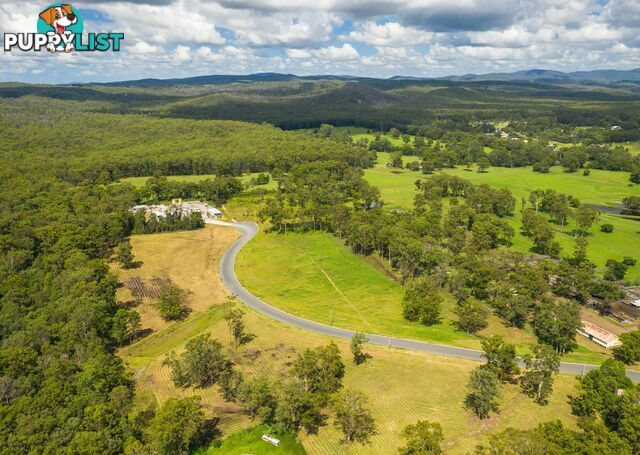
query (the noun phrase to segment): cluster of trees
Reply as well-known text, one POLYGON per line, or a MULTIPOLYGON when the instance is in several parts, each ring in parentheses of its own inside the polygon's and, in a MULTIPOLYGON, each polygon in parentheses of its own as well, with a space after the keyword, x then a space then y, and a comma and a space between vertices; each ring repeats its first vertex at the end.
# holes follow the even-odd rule
MULTIPOLYGON (((165 176, 156 176, 151 177, 146 181, 145 185, 137 190, 138 198, 142 204, 152 204, 160 202, 168 201, 174 198, 197 199, 212 201, 217 204, 222 204, 228 201, 232 197, 240 193, 243 189, 242 183, 238 178, 226 176, 216 176, 214 179, 208 178, 196 183, 169 179, 165 176)), ((269 180, 268 174, 262 174, 261 182, 266 177, 266 184, 269 180)))
POLYGON ((146 211, 141 209, 131 215, 132 228, 131 232, 134 234, 148 234, 164 232, 168 232, 182 230, 193 230, 202 228, 205 224, 201 214, 196 212, 185 214, 180 210, 168 211, 164 217, 159 217, 152 213, 147 214, 146 211))
POLYGON ((74 184, 87 182, 107 184, 125 177, 161 175, 205 175, 236 176, 252 172, 270 172, 277 168, 287 173, 295 164, 331 160, 344 161, 353 166, 371 166, 372 158, 370 151, 348 144, 316 138, 306 133, 286 132, 266 124, 253 124, 230 121, 205 121, 94 113, 95 105, 74 104, 41 98, 39 109, 25 98, 4 103, 0 119, 0 141, 5 152, 3 158, 10 160, 24 172, 33 172, 38 168, 46 169, 47 173, 74 184), (61 139, 56 132, 71 124, 83 135, 67 135, 61 139), (28 152, 31 159, 26 160, 14 151, 28 152), (64 150, 64 160, 60 160, 60 150, 64 150))
MULTIPOLYGON (((343 442, 349 444, 355 442, 365 443, 378 431, 369 409, 367 399, 361 392, 343 389, 342 380, 345 369, 338 347, 333 343, 313 349, 307 349, 293 361, 285 377, 274 382, 265 377, 247 377, 235 369, 219 342, 208 335, 202 335, 187 342, 184 353, 178 358, 173 353, 163 362, 171 368, 173 382, 179 387, 207 388, 217 383, 225 400, 237 403, 250 418, 271 426, 276 432, 295 433, 302 429, 310 433, 316 433, 328 420, 326 409, 331 408, 334 414, 334 425, 344 433, 343 442)), ((230 310, 227 319, 235 340, 244 339, 244 330, 236 330, 241 316, 230 310)), ((356 346, 361 345, 362 339, 354 338, 356 346)), ((362 360, 363 353, 359 352, 357 359, 362 360)))
POLYGON ((640 397, 638 387, 626 377, 624 364, 613 360, 607 360, 597 369, 589 372, 578 379, 578 394, 569 398, 573 414, 578 416, 578 429, 574 430, 566 427, 558 421, 542 423, 532 430, 516 430, 511 428, 491 436, 489 442, 478 446, 476 454, 507 453, 582 453, 587 455, 604 453, 631 454, 640 452, 640 397))
POLYGON ((268 220, 276 230, 284 232, 291 228, 320 229, 331 229, 344 217, 349 217, 348 204, 357 209, 367 209, 379 200, 379 190, 364 180, 362 170, 337 161, 327 161, 297 165, 288 173, 279 178, 279 190, 276 196, 268 199, 260 209, 258 215, 262 221, 268 220))
POLYGON ((487 418, 491 412, 499 412, 499 405, 497 400, 500 392, 500 383, 520 383, 521 389, 524 394, 533 398, 535 402, 541 405, 545 405, 553 387, 554 375, 558 373, 560 364, 558 353, 548 346, 542 345, 532 346, 532 352, 524 357, 525 370, 521 373, 516 355, 515 346, 507 343, 499 336, 492 336, 482 341, 486 363, 472 370, 467 387, 468 392, 465 398, 465 406, 481 419, 487 418))
POLYGON ((547 145, 547 140, 530 141, 506 140, 476 132, 454 131, 440 137, 426 137, 419 135, 412 142, 409 135, 401 134, 392 128, 388 134, 402 139, 402 144, 395 147, 387 137, 376 133, 372 141, 360 140, 356 144, 376 152, 392 152, 392 167, 403 167, 402 155, 417 156, 421 162, 407 163, 406 167, 415 170, 421 169, 426 174, 430 174, 439 169, 450 168, 457 166, 466 166, 469 171, 473 163, 477 163, 479 172, 484 172, 489 166, 502 167, 517 167, 532 166, 535 172, 548 173, 552 166, 562 166, 566 172, 572 173, 584 168, 585 175, 589 175, 589 169, 599 169, 613 171, 631 172, 631 181, 637 183, 640 179, 640 160, 623 147, 619 146, 612 147, 602 144, 582 144, 558 148, 547 145))

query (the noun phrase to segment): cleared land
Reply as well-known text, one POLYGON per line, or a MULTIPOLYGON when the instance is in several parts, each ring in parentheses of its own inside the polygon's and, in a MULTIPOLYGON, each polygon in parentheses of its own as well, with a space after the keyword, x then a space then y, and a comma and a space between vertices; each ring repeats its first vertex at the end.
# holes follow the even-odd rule
MULTIPOLYGON (((245 287, 258 297, 283 310, 304 318, 339 327, 385 335, 416 339, 477 349, 480 349, 480 339, 457 329, 452 322, 456 319, 452 312, 454 304, 449 298, 444 302, 442 323, 428 327, 407 321, 402 316, 401 302, 405 289, 383 272, 384 263, 372 263, 373 259, 355 255, 340 240, 327 233, 312 233, 266 234, 261 232, 242 249, 235 264, 238 277, 245 287)), ((517 345, 520 353, 526 352, 527 346, 536 342, 529 328, 522 330, 505 326, 498 318, 490 316, 489 325, 480 335, 500 334, 508 341, 517 345)), ((578 350, 566 356, 564 360, 585 363, 600 363, 605 357, 605 351, 595 344, 580 338, 578 350)))
POLYGON ((154 305, 162 284, 172 282, 187 292, 187 303, 192 312, 200 312, 223 301, 228 294, 218 277, 217 266, 220 257, 239 235, 236 231, 215 225, 207 225, 201 230, 131 236, 131 242, 138 267, 124 270, 114 264, 121 285, 118 289, 116 296, 119 302, 134 306, 141 315, 144 329, 156 330, 168 325, 160 317, 154 305))
MULTIPOLYGON (((550 188, 562 193, 574 195, 584 203, 602 206, 618 206, 625 196, 640 194, 640 189, 637 185, 629 186, 629 173, 593 170, 589 176, 583 176, 581 172, 569 174, 563 172, 561 168, 552 168, 548 174, 534 173, 530 167, 520 168, 497 168, 491 167, 487 173, 469 172, 461 168, 444 170, 443 172, 459 176, 476 184, 485 183, 496 188, 507 188, 511 190, 517 202, 514 217, 504 218, 515 228, 516 234, 513 240, 513 248, 527 253, 532 247, 532 241, 519 233, 521 225, 520 199, 536 188, 550 188)), ((637 256, 640 249, 640 222, 614 215, 603 213, 598 223, 590 231, 588 255, 601 268, 609 258, 620 260, 625 256, 637 256), (612 224, 615 232, 608 234, 600 232, 599 226, 606 223, 612 224)), ((429 177, 418 171, 388 168, 384 165, 389 159, 389 154, 379 153, 379 162, 374 168, 365 170, 365 176, 369 182, 380 188, 383 200, 389 203, 390 208, 411 208, 417 191, 415 185, 416 180, 429 177)), ((572 219, 564 227, 555 226, 564 254, 572 253, 574 243, 572 234, 575 224, 572 219)), ((640 264, 629 268, 626 279, 631 283, 640 283, 640 264)), ((412 161, 414 157, 403 157, 408 161, 412 161)))
MULTIPOLYGON (((542 421, 559 419, 571 425, 575 423, 565 397, 575 388, 575 378, 564 375, 558 376, 549 406, 540 407, 520 394, 517 386, 505 386, 501 399, 501 413, 484 421, 478 420, 462 407, 468 373, 477 364, 471 361, 434 356, 370 346, 366 349, 374 356, 371 361, 356 368, 351 362, 348 342, 337 340, 347 367, 345 386, 364 391, 369 397, 380 431, 369 446, 356 445, 348 447, 339 444, 340 435, 330 424, 314 436, 302 435, 301 439, 307 453, 328 455, 337 453, 358 454, 393 454, 402 443, 399 433, 405 425, 420 419, 439 421, 443 426, 447 453, 465 453, 492 432, 510 426, 529 428, 542 421)), ((210 333, 228 347, 230 355, 241 371, 248 375, 265 375, 272 378, 281 377, 285 372, 288 364, 303 348, 327 344, 328 338, 283 325, 249 310, 246 317, 249 330, 257 336, 254 340, 237 351, 230 348, 228 330, 222 318, 229 304, 223 299, 203 312, 195 312, 186 320, 172 324, 122 350, 120 354, 136 375, 139 386, 137 404, 140 408, 153 407, 170 397, 181 397, 196 394, 201 396, 208 412, 220 418, 219 426, 225 436, 254 426, 235 405, 224 402, 215 387, 197 391, 176 389, 171 383, 168 370, 162 366, 162 360, 171 351, 179 352, 189 338, 204 333, 210 333)), ((189 253, 184 260, 179 259, 180 251, 173 255, 159 254, 165 250, 166 235, 154 235, 155 242, 139 242, 134 238, 134 254, 148 259, 138 270, 141 274, 146 266, 152 266, 152 256, 166 268, 171 276, 177 274, 205 276, 211 268, 217 270, 217 258, 209 265, 204 248, 189 253)), ((233 450, 225 452, 222 448, 209 453, 240 453, 233 450)), ((268 275, 274 277, 278 274, 273 269, 268 275)), ((198 231, 183 234, 199 235, 198 231)), ((237 448, 244 451, 244 444, 237 448)), ((242 434, 233 437, 243 439, 242 434)))
MULTIPOLYGON (((387 138, 394 147, 402 146, 404 144, 403 140, 401 136, 395 138, 387 134, 381 134, 381 137, 387 138)), ((369 133, 363 132, 365 133, 360 133, 352 134, 353 141, 356 141, 363 138, 372 141, 376 138, 374 133, 369 133)), ((410 136, 411 141, 408 143, 412 144, 414 140, 414 136, 410 136)))

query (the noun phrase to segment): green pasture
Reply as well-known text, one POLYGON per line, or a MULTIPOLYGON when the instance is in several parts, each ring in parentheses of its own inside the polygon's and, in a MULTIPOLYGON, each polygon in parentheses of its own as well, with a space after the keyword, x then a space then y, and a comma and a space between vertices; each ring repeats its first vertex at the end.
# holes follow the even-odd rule
POLYGON ((305 455, 306 451, 298 439, 294 436, 289 434, 277 435, 280 443, 277 447, 260 439, 264 433, 274 436, 264 424, 232 434, 224 439, 219 446, 213 446, 206 450, 197 451, 195 455, 236 455, 241 454, 264 455, 305 455))
MULTIPOLYGON (((443 317, 441 323, 429 327, 403 320, 401 303, 404 293, 404 287, 386 275, 368 259, 352 253, 341 240, 327 233, 298 233, 280 234, 260 232, 239 254, 236 264, 236 271, 240 280, 247 289, 270 304, 288 312, 304 318, 335 326, 371 333, 423 340, 476 349, 480 348, 480 338, 461 331, 454 326, 453 301, 447 295, 443 308, 443 317)), ((480 335, 500 334, 507 340, 517 345, 520 353, 527 352, 527 346, 536 342, 531 331, 505 327, 499 319, 492 316, 489 321, 490 325, 480 335)), ((581 347, 566 358, 578 362, 600 363, 603 359, 602 352, 593 344, 580 340, 581 347)))
MULTIPOLYGON (((530 251, 533 242, 519 233, 521 225, 521 198, 536 188, 552 188, 559 192, 573 195, 585 203, 606 206, 617 206, 625 196, 640 194, 640 186, 629 184, 629 173, 597 170, 591 170, 590 176, 583 176, 582 172, 566 173, 556 166, 547 174, 534 173, 530 167, 520 168, 490 168, 487 173, 469 172, 460 167, 456 169, 447 169, 442 172, 462 177, 476 184, 485 183, 493 187, 510 189, 517 201, 514 216, 506 219, 516 230, 513 247, 524 252, 530 251)), ((609 214, 602 213, 599 223, 592 227, 589 239, 589 254, 592 261, 602 268, 609 258, 620 260, 625 256, 640 257, 640 221, 609 214), (614 232, 609 234, 600 232, 600 224, 611 223, 614 227, 614 232)), ((416 180, 429 177, 418 171, 388 168, 384 165, 389 159, 389 154, 379 153, 379 162, 374 168, 365 170, 366 179, 381 190, 383 200, 387 203, 389 208, 407 209, 412 207, 413 199, 418 192, 415 185, 416 180)), ((565 227, 555 226, 564 254, 570 254, 573 249, 573 232, 575 225, 571 219, 565 227)), ((626 278, 631 283, 640 283, 640 264, 630 268, 626 278)), ((414 157, 402 157, 406 161, 412 161, 414 157)))
MULTIPOLYGON (((364 138, 370 141, 370 142, 374 140, 375 134, 365 132, 365 133, 352 134, 352 139, 353 137, 354 142, 364 138)), ((382 134, 381 136, 386 138, 390 141, 393 146, 398 147, 403 145, 404 143, 401 137, 394 138, 387 134, 382 134)), ((410 144, 413 144, 414 136, 409 136, 411 137, 410 144)))

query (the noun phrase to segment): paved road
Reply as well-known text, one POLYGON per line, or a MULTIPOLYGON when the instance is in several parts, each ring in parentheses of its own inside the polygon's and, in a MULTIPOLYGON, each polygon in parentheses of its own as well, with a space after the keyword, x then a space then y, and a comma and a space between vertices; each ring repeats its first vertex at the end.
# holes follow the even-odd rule
MULTIPOLYGON (((347 339, 351 338, 355 332, 347 329, 327 325, 301 318, 285 312, 270 305, 256 297, 243 287, 237 278, 234 269, 235 261, 239 251, 258 233, 258 225, 252 222, 244 222, 233 224, 218 222, 214 223, 232 227, 241 232, 242 236, 226 251, 221 260, 219 268, 220 276, 227 289, 235 295, 246 305, 278 321, 300 328, 324 335, 347 339)), ((377 345, 398 348, 451 357, 482 361, 483 359, 480 351, 470 349, 374 334, 365 334, 370 342, 377 345)), ((562 362, 560 368, 561 373, 574 374, 582 374, 597 367, 593 365, 562 362)), ((632 380, 640 382, 640 372, 628 370, 627 374, 632 380)))

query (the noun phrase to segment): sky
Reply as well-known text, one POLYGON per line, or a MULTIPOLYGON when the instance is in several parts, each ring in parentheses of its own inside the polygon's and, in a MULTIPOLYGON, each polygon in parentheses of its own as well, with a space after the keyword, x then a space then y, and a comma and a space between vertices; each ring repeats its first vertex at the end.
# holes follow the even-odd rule
MULTIPOLYGON (((101 82, 147 78, 171 78, 213 74, 246 74, 260 72, 276 72, 302 75, 335 74, 386 78, 396 75, 428 77, 473 73, 506 72, 536 68, 565 71, 603 69, 630 69, 640 67, 640 0, 255 0, 146 0, 112 1, 85 0, 71 3, 84 19, 86 32, 121 32, 125 34, 121 52, 77 52, 65 53, 0 51, 0 81, 19 81, 37 83, 101 82)), ((38 14, 48 6, 48 2, 0 0, 0 40, 5 33, 35 33, 38 14)))

